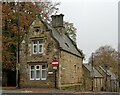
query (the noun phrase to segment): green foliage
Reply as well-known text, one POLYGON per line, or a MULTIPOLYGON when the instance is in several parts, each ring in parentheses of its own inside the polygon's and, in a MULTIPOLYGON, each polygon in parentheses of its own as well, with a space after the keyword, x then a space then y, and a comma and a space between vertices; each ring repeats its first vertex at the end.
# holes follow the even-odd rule
POLYGON ((19 24, 20 32, 20 39, 22 39, 22 37, 28 29, 33 20, 35 19, 37 13, 38 14, 47 22, 50 20, 50 15, 54 12, 58 10, 56 7, 56 6, 60 4, 56 3, 54 3, 49 1, 49 0, 44 1, 40 0, 42 2, 34 2, 34 0, 31 1, 33 2, 20 2, 19 5, 20 10, 18 14, 18 2, 3 2, 2 5, 2 36, 2 42, 3 48, 2 59, 3 61, 2 66, 3 70, 13 70, 13 72, 16 68, 16 62, 17 62, 16 58, 17 58, 16 56, 18 40, 18 17, 20 17, 20 26, 19 24))

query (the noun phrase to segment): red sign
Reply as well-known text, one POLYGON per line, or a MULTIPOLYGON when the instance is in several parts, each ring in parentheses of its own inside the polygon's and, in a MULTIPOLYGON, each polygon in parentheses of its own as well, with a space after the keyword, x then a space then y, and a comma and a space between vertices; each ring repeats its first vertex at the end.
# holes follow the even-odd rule
POLYGON ((52 65, 53 67, 58 66, 58 60, 52 60, 52 65))

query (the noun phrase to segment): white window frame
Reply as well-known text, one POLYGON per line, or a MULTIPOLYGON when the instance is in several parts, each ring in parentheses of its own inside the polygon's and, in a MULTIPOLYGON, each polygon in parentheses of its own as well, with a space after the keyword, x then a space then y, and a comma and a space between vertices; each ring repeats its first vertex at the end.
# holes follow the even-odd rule
POLYGON ((44 48, 43 45, 44 47, 43 42, 42 44, 39 40, 34 40, 33 43, 33 48, 32 47, 33 51, 33 54, 42 54, 44 52, 44 48), (34 46, 36 46, 37 50, 38 51, 34 52, 34 46), (40 50, 40 46, 42 46, 41 49, 41 53, 40 50), (36 41, 38 42, 36 43, 34 43, 36 41))
POLYGON ((41 54, 44 52, 43 48, 43 44, 42 43, 38 43, 38 53, 41 54), (41 53, 40 50, 40 46, 39 48, 40 44, 42 46, 41 49, 41 53))
POLYGON ((38 47, 37 43, 34 43, 36 41, 33 41, 33 50, 33 54, 37 54, 38 49, 38 47), (34 46, 36 46, 37 50, 35 53, 34 51, 34 46))
POLYGON ((30 65, 30 80, 46 80, 47 76, 47 68, 46 64, 44 64, 45 66, 44 70, 42 67, 44 65, 30 65), (39 69, 40 73, 39 78, 37 78, 37 72, 39 69), (31 73, 32 75, 31 71, 35 72, 34 73, 34 78, 31 78, 31 73), (45 71, 45 78, 42 77, 42 72, 45 71), (34 66, 34 69, 31 69, 31 66, 34 66), (37 66, 39 66, 38 70, 37 67, 37 66))
POLYGON ((40 65, 35 65, 35 76, 36 80, 40 80, 41 77, 41 73, 40 65), (40 73, 39 78, 37 78, 37 71, 39 71, 40 73), (39 66, 39 69, 37 69, 37 66, 39 66))
POLYGON ((35 80, 35 71, 35 66, 33 65, 30 65, 30 80, 35 80), (32 70, 34 73, 34 77, 32 79, 31 76, 32 72, 31 74, 32 70), (32 66, 34 67, 34 69, 31 69, 32 66))
POLYGON ((46 72, 46 66, 45 64, 45 69, 42 68, 42 64, 41 66, 41 80, 46 80, 47 75, 46 72), (45 78, 42 77, 42 72, 45 71, 45 78))

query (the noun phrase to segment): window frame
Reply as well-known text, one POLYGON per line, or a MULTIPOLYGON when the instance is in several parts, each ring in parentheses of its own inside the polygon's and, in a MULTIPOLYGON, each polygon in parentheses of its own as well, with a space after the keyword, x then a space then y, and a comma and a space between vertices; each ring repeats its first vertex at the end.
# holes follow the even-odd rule
POLYGON ((46 80, 47 78, 47 65, 45 64, 44 63, 45 67, 46 68, 42 68, 43 65, 30 65, 30 80, 46 80), (31 73, 32 75, 31 71, 35 72, 34 73, 34 78, 31 78, 31 73), (43 71, 45 71, 45 78, 43 78, 43 71), (39 71, 39 75, 40 74, 38 78, 37 77, 37 71, 39 71), (34 69, 31 69, 32 66, 34 66, 34 69), (37 66, 39 66, 38 70, 37 67, 37 66))
POLYGON ((46 66, 45 64, 45 69, 42 68, 43 65, 41 65, 41 76, 41 80, 46 80, 47 75, 46 72, 46 66), (42 72, 45 71, 45 78, 43 78, 43 73, 42 72))
POLYGON ((41 78, 41 70, 40 65, 35 65, 35 78, 36 80, 40 80, 41 78), (39 75, 40 74, 38 79, 37 77, 37 71, 39 71, 39 75), (39 69, 37 69, 37 66, 39 66, 39 69))
POLYGON ((39 40, 38 43, 38 53, 41 54, 44 52, 43 45, 44 47, 43 43, 39 43, 39 40), (40 44, 42 46, 41 49, 41 53, 40 50, 40 46, 39 48, 40 44))
POLYGON ((44 51, 44 45, 40 40, 33 40, 32 43, 33 43, 32 46, 32 53, 35 54, 42 54, 44 51), (37 49, 36 52, 34 52, 35 48, 34 46, 36 46, 37 49), (40 46, 42 46, 41 48, 40 50, 40 46), (37 43, 34 42, 36 41, 37 43), (41 53, 40 51, 41 49, 41 53))
POLYGON ((32 47, 33 51, 33 55, 34 54, 37 54, 38 50, 38 44, 34 42, 37 40, 34 40, 33 43, 33 49, 32 47), (34 51, 35 50, 34 46, 36 46, 37 50, 36 48, 36 53, 34 51))
POLYGON ((35 66, 33 65, 30 65, 30 76, 30 80, 35 80, 35 71, 35 66), (31 72, 34 72, 33 75, 34 73, 34 77, 32 79, 31 76, 32 73, 31 72), (31 69, 32 66, 34 67, 34 69, 31 69))

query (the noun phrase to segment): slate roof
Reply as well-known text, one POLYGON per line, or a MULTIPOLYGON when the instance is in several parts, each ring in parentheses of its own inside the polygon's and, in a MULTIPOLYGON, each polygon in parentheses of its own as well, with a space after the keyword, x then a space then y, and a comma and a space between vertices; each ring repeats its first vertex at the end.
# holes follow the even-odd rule
MULTIPOLYGON (((106 70, 101 66, 99 66, 101 70, 105 73, 106 73, 106 70)), ((107 75, 110 76, 110 75, 107 71, 107 75)))
MULTIPOLYGON (((111 76, 111 80, 116 80, 118 77, 113 73, 109 70, 107 70, 107 75, 111 76)), ((103 70, 106 74, 106 70, 101 66, 98 66, 103 70)))
MULTIPOLYGON (((93 66, 93 76, 96 77, 104 77, 96 70, 93 66)), ((91 64, 83 64, 87 69, 90 73, 92 69, 92 68, 91 64)))
POLYGON ((66 35, 62 35, 62 37, 59 32, 54 28, 47 23, 43 21, 41 17, 38 18, 41 20, 48 30, 51 30, 52 34, 52 35, 56 40, 58 42, 61 49, 73 54, 78 56, 82 58, 84 58, 84 57, 83 53, 79 50, 75 44, 70 38, 70 37, 66 35))
POLYGON ((54 28, 50 27, 52 26, 47 25, 48 29, 52 30, 52 36, 58 41, 60 48, 66 51, 81 57, 83 57, 83 56, 82 52, 79 51, 77 47, 76 47, 72 41, 67 35, 63 35, 61 36, 59 32, 54 28))
POLYGON ((116 80, 118 77, 113 73, 109 70, 106 71, 111 75, 111 79, 114 80, 116 80))

